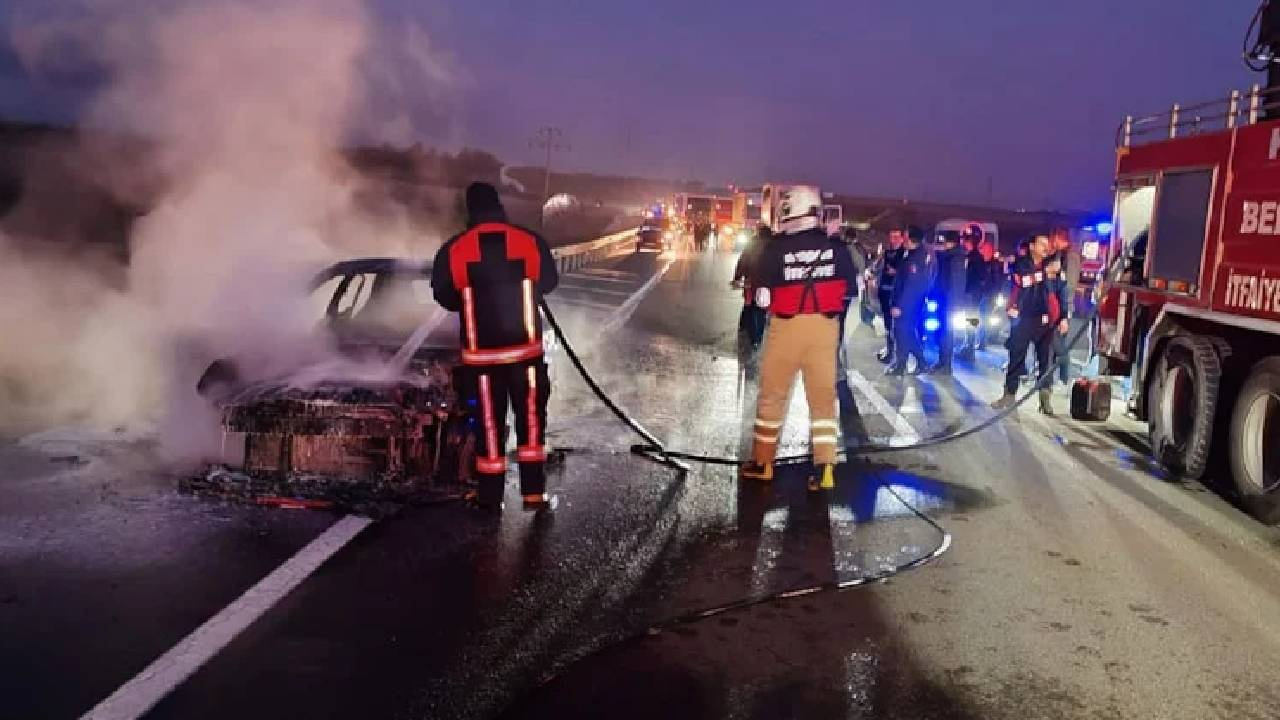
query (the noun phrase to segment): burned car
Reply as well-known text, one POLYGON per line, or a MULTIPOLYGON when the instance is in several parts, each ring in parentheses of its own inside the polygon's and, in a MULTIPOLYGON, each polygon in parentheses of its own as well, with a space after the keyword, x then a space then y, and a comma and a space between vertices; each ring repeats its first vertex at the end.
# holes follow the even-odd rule
POLYGON ((245 381, 233 359, 217 360, 202 375, 197 390, 217 407, 221 415, 222 457, 204 476, 190 480, 188 488, 201 493, 295 506, 351 506, 370 501, 408 501, 459 494, 469 479, 474 451, 473 420, 468 404, 456 397, 460 356, 457 317, 434 304, 430 283, 430 264, 385 258, 352 260, 335 264, 314 277, 311 289, 324 308, 317 330, 332 351, 320 360, 273 379, 245 381))

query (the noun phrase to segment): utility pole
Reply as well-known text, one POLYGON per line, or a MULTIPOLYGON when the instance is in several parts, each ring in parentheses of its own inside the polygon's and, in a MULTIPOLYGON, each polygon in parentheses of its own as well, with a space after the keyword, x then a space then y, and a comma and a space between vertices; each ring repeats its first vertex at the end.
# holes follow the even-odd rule
POLYGON ((563 133, 560 128, 552 126, 539 128, 533 139, 529 141, 530 148, 545 150, 544 173, 544 186, 542 200, 543 206, 550 199, 550 182, 551 160, 553 151, 566 151, 571 148, 562 142, 563 133))

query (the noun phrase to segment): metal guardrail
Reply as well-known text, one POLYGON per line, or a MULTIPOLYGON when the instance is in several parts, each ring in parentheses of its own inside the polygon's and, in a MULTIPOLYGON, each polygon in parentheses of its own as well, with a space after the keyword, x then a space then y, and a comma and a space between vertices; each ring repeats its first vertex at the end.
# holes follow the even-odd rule
POLYGON ((1117 130, 1116 147, 1132 147, 1190 135, 1194 135, 1255 124, 1280 110, 1280 87, 1263 88, 1255 84, 1248 92, 1233 90, 1229 96, 1187 106, 1176 104, 1168 111, 1141 117, 1127 116, 1117 130))
POLYGON ((551 253, 556 260, 558 271, 567 272, 597 262, 614 254, 618 248, 625 244, 634 245, 637 228, 631 228, 626 230, 589 241, 567 246, 552 248, 551 253))

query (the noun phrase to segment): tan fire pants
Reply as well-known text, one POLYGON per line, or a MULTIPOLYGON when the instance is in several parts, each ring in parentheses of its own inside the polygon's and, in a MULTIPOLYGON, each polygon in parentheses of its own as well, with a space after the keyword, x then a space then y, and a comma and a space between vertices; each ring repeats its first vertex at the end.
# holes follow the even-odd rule
POLYGON ((790 390, 797 372, 801 373, 810 416, 810 438, 814 462, 818 464, 834 464, 836 460, 838 426, 836 418, 836 359, 839 325, 838 319, 819 315, 801 315, 788 319, 774 317, 770 319, 764 343, 760 374, 760 387, 754 433, 753 460, 763 466, 772 463, 776 455, 779 437, 785 418, 790 390))

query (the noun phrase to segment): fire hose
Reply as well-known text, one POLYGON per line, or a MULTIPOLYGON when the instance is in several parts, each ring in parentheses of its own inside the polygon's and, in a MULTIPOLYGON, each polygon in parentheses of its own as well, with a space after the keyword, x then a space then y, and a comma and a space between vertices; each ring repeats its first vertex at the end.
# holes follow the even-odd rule
MULTIPOLYGON (((567 357, 596 397, 623 423, 646 442, 631 446, 631 453, 659 457, 669 460, 683 460, 703 464, 740 467, 742 459, 670 450, 613 401, 594 379, 564 334, 553 313, 544 299, 541 304, 545 318, 559 339, 567 357)), ((841 454, 867 455, 925 449, 964 439, 990 428, 1015 413, 1043 387, 1057 368, 1052 366, 1041 369, 1032 386, 1011 404, 985 419, 964 428, 898 445, 868 443, 846 450, 841 454)), ((1086 322, 1074 332, 1063 351, 1070 353, 1078 344, 1090 326, 1086 322)), ((811 455, 792 455, 777 458, 774 463, 785 465, 810 461, 811 455)))
MULTIPOLYGON (((741 598, 717 605, 693 610, 657 622, 597 647, 540 679, 539 687, 549 685, 575 664, 609 649, 713 617, 765 604, 849 589, 885 581, 894 576, 929 563, 946 553, 952 544, 952 535, 944 526, 911 504, 890 484, 883 487, 914 516, 928 524, 940 536, 936 546, 928 552, 894 566, 883 566, 875 572, 849 579, 835 578, 819 583, 741 598)), ((566 356, 597 399, 623 424, 645 442, 631 446, 631 453, 678 470, 682 478, 690 470, 681 460, 704 464, 737 466, 742 463, 738 459, 671 450, 613 400, 596 381, 566 336, 553 311, 543 299, 541 306, 545 319, 559 339, 566 356)), ((969 437, 1005 419, 1031 398, 1056 368, 1043 368, 1032 389, 1019 397, 1013 405, 972 426, 899 446, 871 444, 853 448, 854 454, 884 453, 932 447, 969 437)), ((808 454, 777 458, 776 463, 797 464, 810 460, 808 454)), ((1067 353, 1077 345, 1088 325, 1075 331, 1066 348, 1067 353)))

